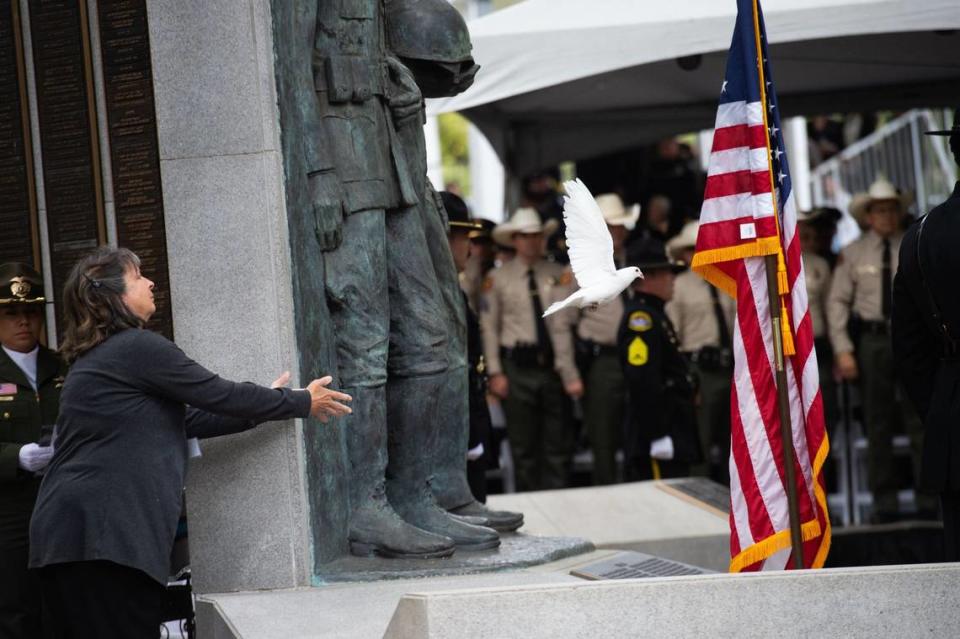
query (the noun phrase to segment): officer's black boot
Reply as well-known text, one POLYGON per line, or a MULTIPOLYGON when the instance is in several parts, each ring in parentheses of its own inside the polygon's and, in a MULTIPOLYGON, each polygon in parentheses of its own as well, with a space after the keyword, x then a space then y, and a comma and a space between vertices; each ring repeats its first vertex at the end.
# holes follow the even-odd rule
MULTIPOLYGON (((437 414, 440 389, 446 378, 446 372, 433 375, 405 378, 391 378, 388 382, 387 398, 389 433, 389 462, 387 468, 387 491, 390 503, 405 520, 417 527, 453 539, 458 549, 475 550, 494 548, 500 545, 499 535, 492 529, 467 523, 450 515, 437 504, 430 487, 434 456, 430 453, 435 449, 437 437, 447 435, 437 432, 437 414)), ((460 455, 466 456, 464 447, 460 455)))
POLYGON ((422 530, 406 522, 396 513, 387 500, 385 490, 385 471, 387 463, 386 390, 383 386, 376 388, 352 388, 344 390, 354 398, 351 404, 354 413, 344 420, 350 475, 349 479, 351 512, 349 534, 351 554, 363 556, 377 554, 387 557, 431 558, 449 556, 456 550, 453 541, 446 537, 422 530))
POLYGON ((486 525, 500 532, 516 531, 523 523, 523 513, 492 510, 475 499, 468 484, 466 452, 468 448, 469 428, 469 376, 466 367, 450 367, 442 384, 438 398, 437 425, 439 432, 435 449, 434 466, 434 476, 431 487, 439 505, 450 512, 457 515, 482 518, 486 525))

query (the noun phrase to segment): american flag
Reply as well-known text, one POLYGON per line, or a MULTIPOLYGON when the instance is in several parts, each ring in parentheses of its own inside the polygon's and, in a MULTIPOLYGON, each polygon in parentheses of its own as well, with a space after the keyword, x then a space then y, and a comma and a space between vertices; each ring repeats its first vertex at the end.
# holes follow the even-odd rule
POLYGON ((796 209, 767 49, 762 14, 757 0, 738 0, 738 16, 722 85, 693 269, 736 299, 738 307, 733 339, 735 367, 731 393, 730 517, 731 541, 731 571, 781 570, 793 566, 785 466, 780 425, 773 346, 774 330, 781 330, 787 356, 786 373, 795 455, 795 471, 805 567, 822 567, 830 547, 830 528, 822 468, 828 449, 799 237, 796 231, 796 209), (777 255, 782 325, 772 326, 765 261, 765 256, 777 255))

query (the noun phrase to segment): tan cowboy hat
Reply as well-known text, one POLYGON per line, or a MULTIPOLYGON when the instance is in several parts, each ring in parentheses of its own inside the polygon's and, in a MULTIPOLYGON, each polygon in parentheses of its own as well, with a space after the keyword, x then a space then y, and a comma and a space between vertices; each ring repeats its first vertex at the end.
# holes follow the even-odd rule
POLYGON ((543 223, 538 212, 530 207, 522 207, 515 212, 508 221, 495 227, 492 233, 493 239, 499 244, 507 246, 513 246, 512 236, 516 233, 527 234, 541 233, 545 236, 550 236, 558 229, 559 223, 555 218, 543 223))
POLYGON ((596 196, 595 200, 601 212, 606 223, 610 226, 625 226, 629 231, 633 229, 640 214, 640 208, 639 204, 627 209, 619 195, 615 193, 607 193, 596 196))
POLYGON ((668 241, 666 245, 666 249, 671 258, 675 260, 682 260, 681 252, 687 249, 696 247, 699 225, 698 221, 689 221, 683 227, 679 234, 668 241))
POLYGON ((873 202, 889 200, 893 200, 898 202, 902 213, 904 213, 913 200, 911 195, 899 192, 888 180, 881 176, 876 179, 870 186, 868 191, 855 194, 850 202, 849 209, 851 214, 859 224, 864 225, 867 210, 873 202))

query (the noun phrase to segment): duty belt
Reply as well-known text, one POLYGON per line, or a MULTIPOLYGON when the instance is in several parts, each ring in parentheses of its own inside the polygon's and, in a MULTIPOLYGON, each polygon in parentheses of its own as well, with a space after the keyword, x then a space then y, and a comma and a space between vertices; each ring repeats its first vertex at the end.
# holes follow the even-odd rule
POLYGON ((510 361, 520 367, 533 368, 552 368, 553 364, 553 357, 552 353, 544 353, 536 344, 518 344, 513 347, 505 347, 501 348, 501 357, 510 361))
POLYGON ((881 335, 888 335, 890 332, 890 327, 891 325, 889 320, 880 320, 876 321, 872 320, 860 320, 860 330, 862 334, 881 335))
POLYGON ((600 344, 591 340, 582 340, 580 342, 582 348, 586 349, 589 354, 595 357, 602 355, 617 355, 618 351, 617 346, 600 344))
POLYGON ((722 347, 712 346, 705 346, 699 350, 688 353, 689 361, 707 371, 727 370, 733 367, 733 354, 731 349, 722 347))

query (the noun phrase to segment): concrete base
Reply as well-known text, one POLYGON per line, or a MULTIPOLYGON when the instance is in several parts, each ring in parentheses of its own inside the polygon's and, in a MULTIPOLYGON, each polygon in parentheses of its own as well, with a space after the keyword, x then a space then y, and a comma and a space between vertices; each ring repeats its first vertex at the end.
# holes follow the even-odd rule
POLYGON ((561 537, 538 537, 525 534, 504 534, 500 548, 491 550, 471 552, 457 551, 452 557, 444 559, 393 559, 348 557, 320 566, 320 573, 313 582, 318 586, 327 583, 377 581, 387 579, 405 579, 468 574, 522 568, 550 562, 592 551, 594 546, 585 539, 561 537))
POLYGON ((740 638, 786 636, 793 637, 954 637, 960 624, 960 609, 956 605, 956 593, 960 587, 960 564, 936 564, 905 567, 859 568, 735 575, 717 575, 580 583, 561 583, 452 591, 433 590, 404 595, 383 637, 393 639, 521 637, 534 638, 626 637, 631 636, 683 638, 734 636, 740 638))
POLYGON ((739 638, 782 636, 793 637, 829 636, 846 637, 950 637, 960 625, 960 610, 953 603, 960 584, 960 563, 734 575, 722 574, 705 576, 590 582, 571 576, 571 571, 616 554, 612 550, 600 550, 551 563, 507 572, 361 583, 343 583, 314 588, 199 596, 197 600, 198 635, 204 639, 299 639, 333 637, 348 639, 387 637, 391 639, 525 637, 573 638, 602 636, 689 637, 735 636, 739 638))
POLYGON ((633 550, 667 558, 720 572, 727 572, 729 564, 729 525, 726 513, 671 489, 671 480, 629 483, 610 486, 534 492, 491 496, 487 504, 494 509, 521 511, 525 517, 524 533, 539 535, 580 537, 588 539, 598 548, 633 550))
MULTIPOLYGON (((595 551, 548 564, 504 572, 414 579, 400 579, 366 583, 340 583, 314 588, 206 595, 198 596, 196 603, 198 632, 201 639, 301 639, 327 637, 342 639, 366 639, 383 636, 402 596, 409 592, 446 591, 467 588, 496 588, 584 582, 568 573, 573 568, 611 555, 611 551, 595 551)), ((507 635, 490 634, 487 638, 507 635)))

